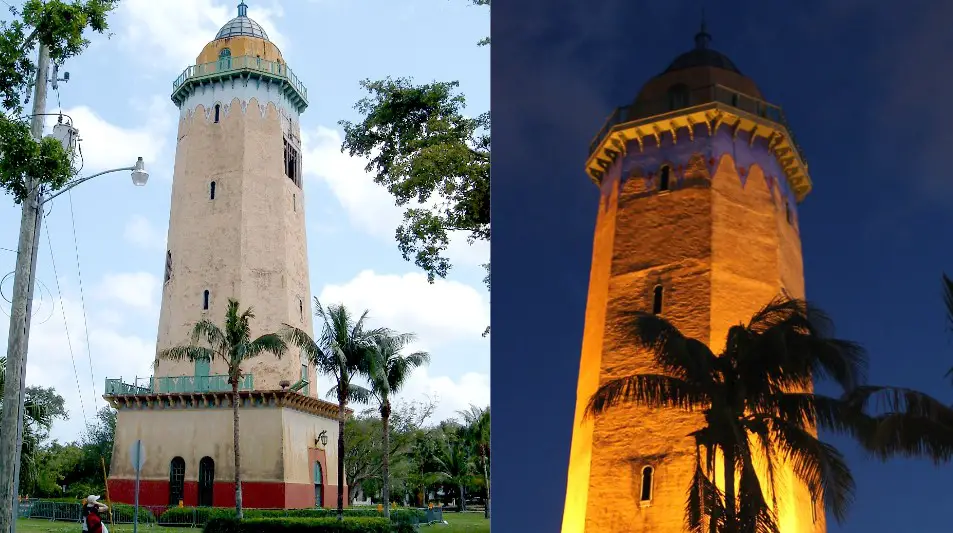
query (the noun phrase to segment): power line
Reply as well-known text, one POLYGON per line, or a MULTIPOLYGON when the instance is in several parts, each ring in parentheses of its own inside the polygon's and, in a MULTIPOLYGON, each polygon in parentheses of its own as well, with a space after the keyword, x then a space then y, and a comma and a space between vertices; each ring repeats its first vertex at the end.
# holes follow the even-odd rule
POLYGON ((84 420, 88 428, 88 421, 84 403, 82 397, 81 387, 79 382, 78 373, 75 361, 74 352, 72 346, 64 304, 54 257, 50 233, 48 222, 45 228, 54 276, 64 322, 64 328, 66 332, 68 348, 71 357, 75 380, 77 387, 80 402, 84 420))
POLYGON ((93 415, 96 416, 96 386, 91 355, 90 339, 88 327, 88 315, 85 308, 85 301, 78 247, 78 243, 73 205, 71 191, 68 192, 74 244, 81 302, 81 306, 83 315, 90 375, 92 388, 91 393, 93 397, 93 415))

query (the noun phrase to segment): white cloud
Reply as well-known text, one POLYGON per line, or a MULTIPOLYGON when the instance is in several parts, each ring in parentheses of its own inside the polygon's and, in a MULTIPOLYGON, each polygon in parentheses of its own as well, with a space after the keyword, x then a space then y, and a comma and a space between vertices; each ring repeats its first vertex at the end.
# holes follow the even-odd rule
MULTIPOLYGON (((62 304, 57 299, 51 314, 47 309, 32 323, 27 366, 27 384, 54 388, 64 399, 70 419, 54 423, 51 436, 62 441, 72 441, 80 438, 88 422, 92 422, 96 411, 106 405, 102 397, 105 379, 122 377, 131 382, 135 376, 148 376, 155 349, 154 341, 121 331, 130 325, 121 320, 100 320, 99 314, 90 307, 86 306, 88 323, 84 319, 82 306, 78 300, 64 297, 62 304), (86 329, 87 323, 89 328, 89 341, 87 345, 86 329)), ((7 316, 0 313, 0 329, 4 345, 9 325, 7 316)))
POLYGON ((323 306, 342 303, 355 312, 369 309, 369 319, 374 325, 384 326, 403 332, 412 332, 416 334, 420 343, 430 347, 442 342, 454 340, 481 340, 480 336, 489 322, 489 305, 483 292, 459 282, 439 279, 430 285, 423 273, 410 273, 402 275, 379 275, 370 270, 364 270, 353 279, 342 285, 326 285, 321 292, 319 298, 323 306))
MULTIPOLYGON (((173 70, 182 70, 193 64, 205 45, 211 41, 222 26, 237 15, 235 2, 221 2, 210 0, 124 0, 116 13, 123 21, 116 27, 124 27, 125 31, 120 36, 126 49, 131 55, 141 57, 157 57, 161 59, 150 62, 159 69, 171 65, 173 70)), ((284 53, 289 40, 275 27, 274 20, 283 16, 283 10, 278 2, 273 2, 267 7, 256 2, 249 10, 248 15, 262 26, 269 38, 284 53)))
MULTIPOLYGON (((302 131, 304 173, 324 182, 347 213, 350 220, 357 228, 382 240, 393 240, 395 230, 402 222, 404 208, 396 205, 393 197, 381 186, 375 183, 372 176, 365 171, 367 159, 351 156, 341 152, 342 136, 338 130, 319 125, 314 131, 302 131)), ((467 242, 465 232, 453 232, 446 255, 454 262, 471 265, 479 265, 489 261, 489 242, 481 241, 471 246, 467 242)))
POLYGON ((429 398, 435 401, 436 405, 434 414, 430 422, 435 423, 451 418, 459 418, 458 411, 467 411, 471 404, 484 408, 490 404, 490 377, 485 374, 471 372, 461 375, 459 379, 454 380, 447 376, 431 376, 425 367, 416 369, 396 398, 407 401, 420 401, 429 398))
POLYGON ((96 295, 98 299, 115 302, 141 311, 156 312, 158 307, 159 279, 151 273, 145 272, 106 274, 96 288, 96 295))
POLYGON ((147 170, 156 163, 162 153, 175 113, 170 111, 166 102, 154 96, 147 104, 138 106, 145 120, 140 126, 129 128, 117 126, 109 122, 88 107, 82 106, 64 110, 64 114, 72 117, 74 126, 79 130, 83 169, 82 174, 87 175, 99 171, 130 166, 134 165, 138 157, 143 157, 147 170))
POLYGON ((154 251, 164 251, 166 248, 166 233, 161 231, 145 217, 137 214, 131 218, 124 231, 123 236, 126 241, 145 250, 154 251))

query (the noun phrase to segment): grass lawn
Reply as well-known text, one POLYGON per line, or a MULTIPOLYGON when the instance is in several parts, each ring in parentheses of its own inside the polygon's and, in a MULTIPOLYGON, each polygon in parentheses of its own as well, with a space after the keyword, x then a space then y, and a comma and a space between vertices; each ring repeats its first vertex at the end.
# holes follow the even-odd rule
MULTIPOLYGON (((462 532, 471 533, 490 533, 489 521, 484 518, 483 513, 459 513, 445 512, 444 517, 449 525, 442 525, 422 526, 419 530, 423 533, 458 533, 462 532)), ((81 527, 79 523, 62 521, 53 521, 38 519, 18 519, 17 524, 17 533, 81 533, 81 527)), ((140 530, 146 533, 182 533, 189 530, 189 528, 140 525, 140 530)), ((130 524, 118 524, 108 526, 110 533, 132 533, 134 527, 130 524)))
POLYGON ((443 516, 449 525, 442 525, 422 526, 420 529, 421 533, 436 533, 440 532, 455 533, 459 532, 476 533, 490 533, 490 527, 489 520, 484 518, 483 512, 469 513, 458 513, 445 511, 443 516))

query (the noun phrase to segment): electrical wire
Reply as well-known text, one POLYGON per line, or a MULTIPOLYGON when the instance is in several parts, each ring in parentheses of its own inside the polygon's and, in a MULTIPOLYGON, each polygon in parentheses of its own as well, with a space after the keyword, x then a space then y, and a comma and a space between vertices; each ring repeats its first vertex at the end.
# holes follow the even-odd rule
POLYGON ((83 315, 87 350, 91 382, 92 387, 91 392, 93 399, 93 403, 94 417, 96 412, 95 407, 97 403, 96 392, 96 385, 91 354, 90 339, 88 325, 88 314, 85 307, 85 301, 81 270, 74 212, 71 191, 67 191, 69 200, 75 256, 76 256, 76 265, 79 282, 79 288, 81 300, 81 307, 83 315))
POLYGON ((66 332, 68 348, 72 362, 75 380, 79 396, 80 403, 85 425, 89 428, 88 418, 82 396, 82 392, 73 350, 65 309, 61 288, 55 262, 48 221, 45 228, 53 271, 59 300, 64 322, 64 328, 66 332))

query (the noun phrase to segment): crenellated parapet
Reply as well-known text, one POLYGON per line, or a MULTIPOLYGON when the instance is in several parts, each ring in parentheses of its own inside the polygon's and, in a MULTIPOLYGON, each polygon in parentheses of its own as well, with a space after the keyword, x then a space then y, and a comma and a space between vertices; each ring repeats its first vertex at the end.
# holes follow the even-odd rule
POLYGON ((661 167, 666 157, 683 165, 695 153, 702 153, 712 166, 723 154, 732 154, 741 169, 756 164, 777 181, 781 190, 795 204, 803 200, 813 187, 807 166, 779 107, 720 85, 714 85, 688 93, 681 99, 667 98, 668 111, 662 112, 655 102, 642 102, 617 109, 591 144, 586 170, 592 180, 600 185, 607 171, 619 157, 624 157, 623 177, 628 166, 639 165, 648 170, 661 167))

